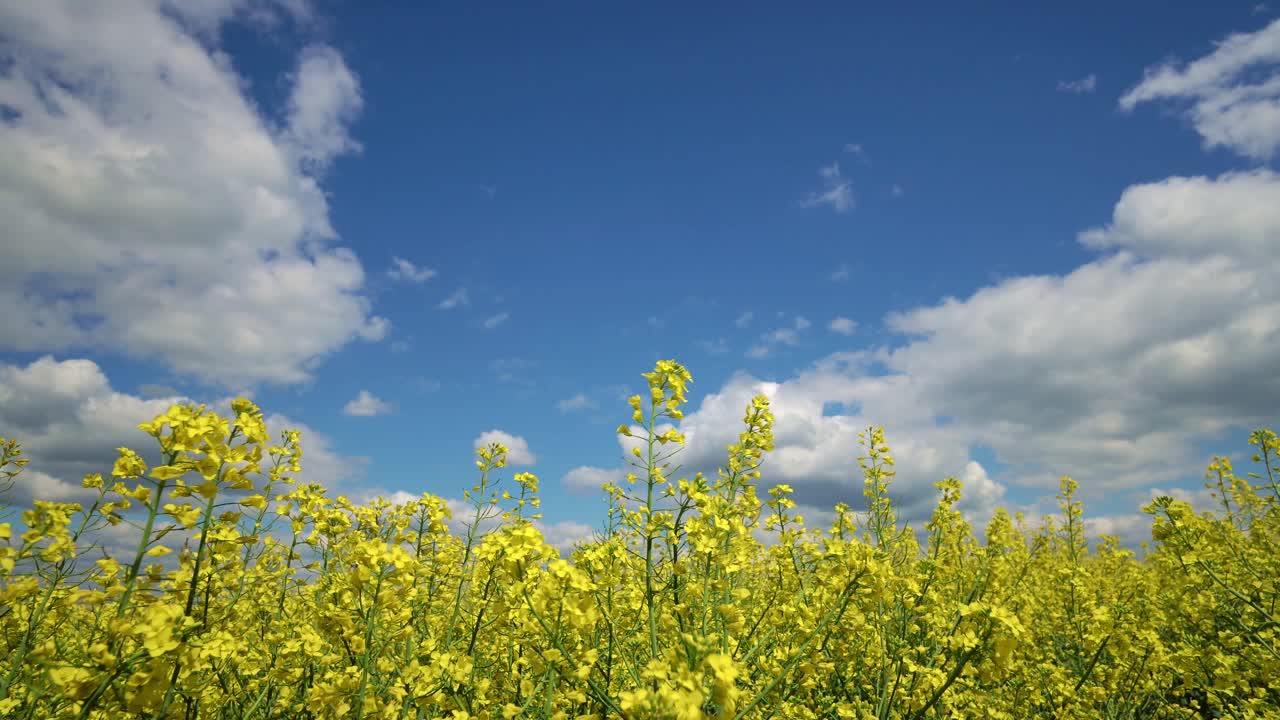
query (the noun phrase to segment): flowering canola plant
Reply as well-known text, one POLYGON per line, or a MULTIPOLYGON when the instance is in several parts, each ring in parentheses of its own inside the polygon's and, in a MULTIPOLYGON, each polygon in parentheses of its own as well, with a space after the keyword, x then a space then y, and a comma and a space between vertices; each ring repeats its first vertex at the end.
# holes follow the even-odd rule
MULTIPOLYGON (((138 428, 158 442, 164 463, 151 468, 135 451, 122 447, 109 475, 83 478, 97 498, 84 504, 35 501, 20 524, 0 523, 0 717, 33 720, 320 718, 495 720, 774 718, 869 720, 947 718, 1264 718, 1280 716, 1280 497, 1277 434, 1259 429, 1250 437, 1267 474, 1238 478, 1226 458, 1215 458, 1206 477, 1222 511, 1196 514, 1188 504, 1162 496, 1151 503, 1153 545, 1140 561, 1110 536, 1089 549, 1073 479, 1061 479, 1060 516, 1029 530, 1023 518, 997 510, 980 542, 956 508, 963 488, 956 478, 943 479, 924 545, 897 519, 889 497, 894 461, 880 426, 862 433, 865 513, 839 504, 831 528, 807 528, 785 484, 757 494, 764 455, 774 448, 769 400, 757 395, 745 409, 743 430, 715 479, 667 477, 683 434, 655 429, 660 419, 680 420, 691 376, 682 365, 665 359, 646 375, 650 395, 630 397, 631 419, 617 433, 639 440, 625 483, 604 485, 610 507, 606 529, 562 559, 537 530, 538 477, 517 472, 518 498, 493 473, 505 465, 507 448, 495 443, 477 450, 479 481, 464 493, 474 511, 464 536, 450 533, 446 500, 428 493, 411 502, 356 504, 294 479, 303 458, 299 432, 287 430, 272 444, 260 408, 239 398, 226 418, 197 405, 176 406, 138 428), (759 531, 776 533, 776 544, 759 543, 759 531)), ((13 483, 27 462, 16 439, 0 439, 0 485, 13 483)))

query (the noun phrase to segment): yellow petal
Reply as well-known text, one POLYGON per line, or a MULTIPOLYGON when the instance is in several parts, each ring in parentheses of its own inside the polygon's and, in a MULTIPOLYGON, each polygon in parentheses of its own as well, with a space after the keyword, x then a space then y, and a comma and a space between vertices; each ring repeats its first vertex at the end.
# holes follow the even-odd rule
POLYGON ((189 469, 178 466, 170 465, 163 465, 152 468, 150 475, 157 480, 168 480, 184 476, 189 472, 189 469))

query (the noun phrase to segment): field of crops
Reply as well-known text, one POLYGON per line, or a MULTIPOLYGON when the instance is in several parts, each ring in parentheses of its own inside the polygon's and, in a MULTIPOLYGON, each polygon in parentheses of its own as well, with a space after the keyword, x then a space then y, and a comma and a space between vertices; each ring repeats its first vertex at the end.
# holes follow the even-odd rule
MULTIPOLYGON (((1250 438, 1259 472, 1237 478, 1228 460, 1216 458, 1206 477, 1220 510, 1201 514, 1167 496, 1151 502, 1153 544, 1141 560, 1110 538, 1088 547, 1074 480, 1061 479, 1060 516, 1033 528, 1001 511, 976 535, 954 508, 963 488, 946 478, 923 545, 897 521, 889 496, 894 464, 882 427, 862 434, 866 513, 839 506, 833 527, 808 529, 792 512, 791 487, 761 483, 760 463, 774 446, 769 401, 757 396, 745 410, 744 429, 717 477, 667 478, 669 451, 685 442, 679 431, 655 432, 659 419, 680 420, 690 375, 678 362, 662 361, 646 376, 651 396, 631 398, 632 421, 617 430, 643 440, 625 485, 605 485, 611 499, 607 532, 562 559, 537 531, 538 478, 517 472, 506 490, 494 475, 508 451, 497 443, 478 451, 479 482, 465 493, 475 509, 465 536, 449 532, 447 502, 433 494, 403 505, 377 502, 361 507, 293 479, 303 463, 299 432, 284 431, 275 445, 255 404, 237 399, 225 418, 200 406, 177 406, 139 428, 159 444, 165 463, 150 468, 135 451, 122 448, 109 475, 83 478, 98 500, 86 506, 40 501, 15 524, 0 524, 0 718, 94 718, 541 718, 1263 718, 1280 716, 1280 496, 1277 434, 1259 429, 1250 438), (109 554, 94 539, 131 522, 137 525, 129 552, 109 554), (763 546, 754 535, 759 528, 780 532, 778 543, 763 546), (480 532, 485 520, 501 516, 499 529, 480 532)), ((24 461, 17 439, 1 440, 0 477, 20 483, 24 461)))

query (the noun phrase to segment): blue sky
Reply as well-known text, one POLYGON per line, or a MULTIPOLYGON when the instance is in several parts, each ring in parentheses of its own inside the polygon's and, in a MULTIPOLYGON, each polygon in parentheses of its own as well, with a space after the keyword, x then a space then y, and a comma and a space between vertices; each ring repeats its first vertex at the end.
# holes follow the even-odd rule
POLYGON ((966 481, 966 513, 981 525, 997 504, 1030 514, 1053 512, 1058 476, 1079 479, 1094 532, 1117 532, 1131 545, 1150 535, 1138 507, 1160 490, 1205 503, 1200 480, 1212 453, 1230 455, 1243 475, 1249 429, 1275 426, 1280 178, 1270 170, 1280 139, 1280 26, 1266 5, 1149 2, 1055 11, 1009 3, 871 10, 833 3, 786 10, 751 3, 729 11, 664 3, 629 10, 589 3, 432 6, 267 0, 136 1, 90 8, 66 2, 0 3, 0 211, 7 219, 0 240, 0 435, 21 438, 33 460, 22 495, 74 498, 81 474, 108 468, 116 445, 146 446, 133 426, 178 401, 226 403, 247 392, 283 427, 304 427, 304 473, 353 496, 430 492, 454 499, 475 480, 473 447, 497 438, 517 449, 509 469, 541 477, 547 537, 564 546, 604 520, 598 483, 626 471, 615 429, 657 358, 676 358, 693 372, 683 476, 715 473, 752 394, 771 395, 780 439, 761 483, 790 482, 805 515, 821 524, 837 499, 860 505, 857 431, 881 423, 897 456, 904 516, 918 524, 933 506, 933 482, 951 474, 966 481))

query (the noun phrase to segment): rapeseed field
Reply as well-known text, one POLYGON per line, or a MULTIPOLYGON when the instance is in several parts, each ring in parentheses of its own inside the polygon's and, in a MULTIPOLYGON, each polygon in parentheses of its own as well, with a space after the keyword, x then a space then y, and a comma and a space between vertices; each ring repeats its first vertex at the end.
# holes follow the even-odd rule
MULTIPOLYGON (((774 445, 769 399, 759 395, 745 408, 744 429, 716 477, 670 478, 668 458, 685 440, 678 430, 655 431, 659 418, 679 421, 692 375, 678 362, 663 360, 646 375, 650 395, 629 398, 633 415, 617 432, 641 439, 624 485, 608 484, 608 527, 565 559, 538 532, 538 477, 517 472, 506 489, 494 472, 504 467, 507 448, 495 443, 478 450, 479 481, 465 493, 473 508, 466 535, 450 533, 446 500, 431 494, 401 505, 378 500, 362 507, 293 478, 304 463, 300 432, 286 430, 273 443, 258 406, 239 398, 225 417, 202 406, 176 406, 138 428, 160 446, 165 464, 150 468, 135 450, 121 447, 107 478, 93 473, 82 481, 98 495, 89 505, 38 501, 22 515, 23 531, 0 523, 0 717, 30 720, 321 718, 486 720, 619 718, 1006 719, 1270 718, 1280 716, 1280 496, 1277 434, 1258 430, 1250 438, 1260 470, 1238 478, 1226 458, 1215 458, 1206 477, 1220 510, 1201 513, 1167 496, 1150 502, 1153 544, 1142 559, 1110 537, 1089 548, 1074 480, 1061 478, 1060 515, 1030 529, 1022 518, 999 510, 978 537, 955 508, 963 489, 956 478, 943 479, 924 543, 897 519, 889 496, 894 460, 881 426, 861 434, 865 513, 840 504, 830 528, 806 528, 785 485, 763 485, 762 461, 774 445), (133 549, 113 554, 94 539, 131 522, 133 549)), ((0 478, 17 483, 26 463, 17 439, 0 439, 0 478)))

